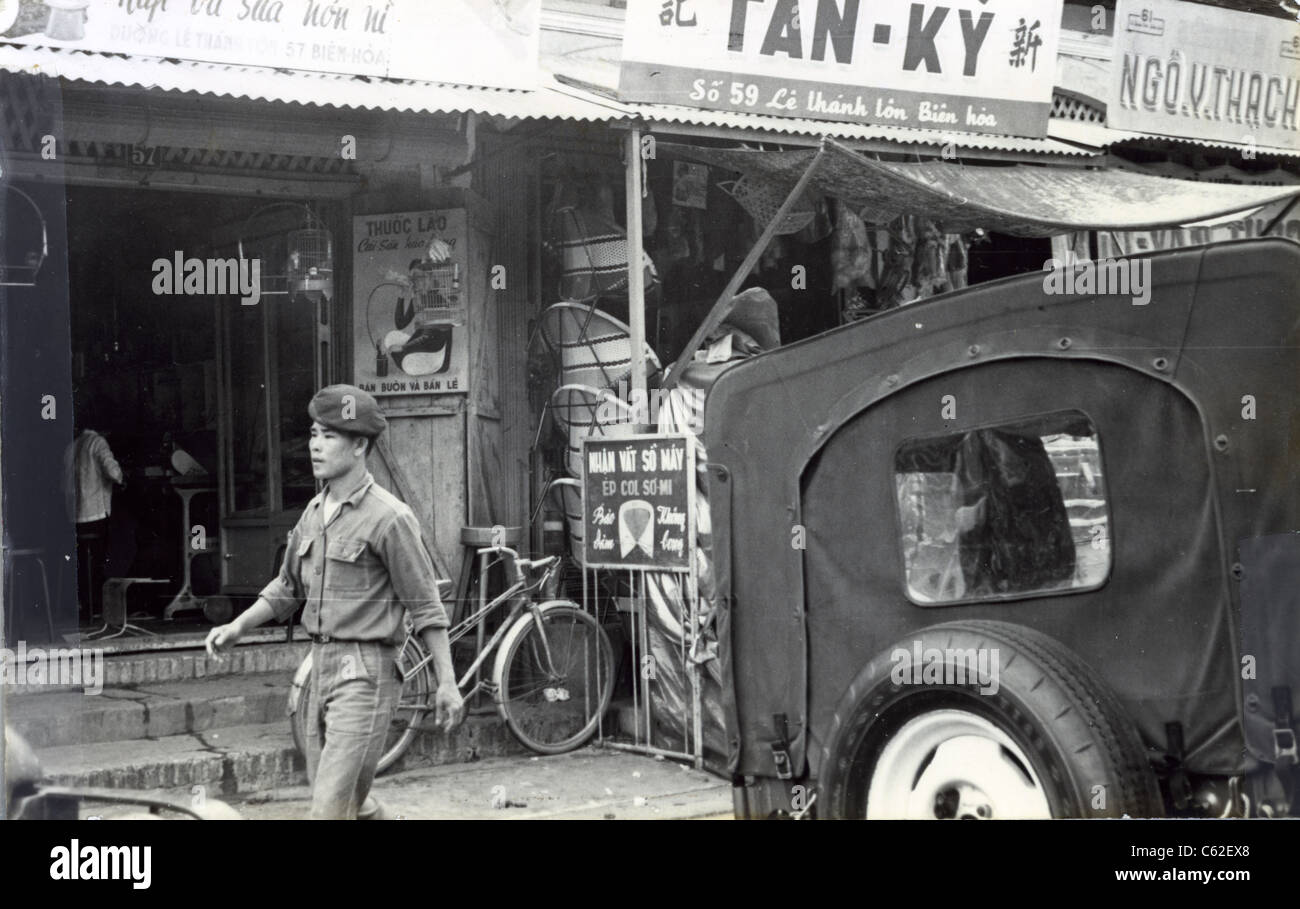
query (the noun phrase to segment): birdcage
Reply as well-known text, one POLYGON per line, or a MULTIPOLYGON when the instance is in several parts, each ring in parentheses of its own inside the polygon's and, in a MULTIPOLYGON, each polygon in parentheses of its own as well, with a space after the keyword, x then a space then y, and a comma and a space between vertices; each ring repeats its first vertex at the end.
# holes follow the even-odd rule
POLYGON ((287 236, 288 254, 286 273, 290 292, 333 297, 333 260, 332 237, 328 231, 318 226, 289 231, 287 236))
POLYGON ((467 318, 467 311, 460 285, 459 263, 448 261, 433 263, 426 259, 411 271, 410 276, 414 298, 413 305, 419 322, 431 325, 464 325, 467 318))
POLYGON ((7 189, 26 202, 35 218, 11 208, 6 209, 5 217, 0 224, 0 286, 35 286, 37 276, 48 254, 48 238, 45 219, 39 207, 31 197, 13 185, 7 185, 7 189))
POLYGON ((330 298, 333 294, 333 246, 331 233, 322 226, 320 220, 308 206, 294 202, 276 202, 258 209, 246 221, 238 245, 238 255, 241 260, 246 258, 245 237, 252 243, 265 243, 264 236, 252 228, 254 221, 273 209, 288 207, 303 211, 303 226, 289 230, 283 234, 285 255, 283 271, 279 274, 264 268, 261 273, 262 283, 261 295, 287 295, 291 297, 301 294, 313 299, 330 298))

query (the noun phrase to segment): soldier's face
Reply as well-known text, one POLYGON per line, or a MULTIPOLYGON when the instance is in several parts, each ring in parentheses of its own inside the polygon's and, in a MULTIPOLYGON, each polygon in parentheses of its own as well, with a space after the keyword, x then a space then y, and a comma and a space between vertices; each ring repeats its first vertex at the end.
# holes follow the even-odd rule
POLYGON ((354 438, 322 424, 315 420, 312 424, 309 448, 313 475, 318 479, 325 482, 344 476, 360 461, 364 460, 365 443, 362 439, 354 438))

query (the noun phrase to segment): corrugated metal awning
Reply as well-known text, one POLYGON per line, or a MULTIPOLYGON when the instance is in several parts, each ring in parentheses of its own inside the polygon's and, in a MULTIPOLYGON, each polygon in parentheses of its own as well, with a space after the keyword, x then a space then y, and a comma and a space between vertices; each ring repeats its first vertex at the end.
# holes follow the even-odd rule
POLYGON ((547 118, 594 122, 626 117, 617 103, 608 103, 594 96, 585 98, 547 88, 535 91, 481 88, 446 84, 245 66, 0 44, 0 70, 45 75, 106 86, 128 86, 226 97, 319 106, 426 113, 475 113, 514 119, 547 118))
POLYGON ((1288 157, 1300 157, 1300 151, 1262 144, 1252 147, 1239 143, 1233 143, 1127 130, 1112 129, 1102 124, 1062 119, 1050 119, 1048 129, 1049 137, 1097 150, 1103 150, 1117 144, 1136 141, 1156 141, 1164 143, 1174 143, 1232 150, 1239 153, 1251 151, 1257 154, 1288 157))
MULTIPOLYGON (((906 212, 939 220, 947 230, 958 231, 980 227, 1019 236, 1046 237, 1078 230, 1134 230, 1189 224, 1295 197, 1300 187, 1248 186, 1207 183, 1156 177, 1119 170, 1024 165, 978 166, 944 162, 898 163, 873 160, 832 140, 824 140, 825 153, 811 181, 819 192, 850 201, 861 209, 862 218, 883 225, 906 212)), ((784 197, 795 185, 819 152, 808 150, 772 152, 730 150, 660 143, 658 153, 689 158, 742 173, 747 178, 773 187, 784 197)))

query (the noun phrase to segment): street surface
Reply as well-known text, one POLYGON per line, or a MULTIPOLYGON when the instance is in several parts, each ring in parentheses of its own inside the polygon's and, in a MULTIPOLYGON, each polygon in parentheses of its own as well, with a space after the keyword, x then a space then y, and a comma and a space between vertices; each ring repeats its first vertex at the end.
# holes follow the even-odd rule
MULTIPOLYGON (((402 772, 377 778, 373 792, 391 815, 409 819, 649 819, 730 818, 732 809, 730 785, 723 779, 676 762, 592 746, 567 755, 502 757, 402 772)), ((294 787, 277 791, 271 799, 231 803, 247 819, 288 819, 305 817, 310 807, 308 787, 294 787)))

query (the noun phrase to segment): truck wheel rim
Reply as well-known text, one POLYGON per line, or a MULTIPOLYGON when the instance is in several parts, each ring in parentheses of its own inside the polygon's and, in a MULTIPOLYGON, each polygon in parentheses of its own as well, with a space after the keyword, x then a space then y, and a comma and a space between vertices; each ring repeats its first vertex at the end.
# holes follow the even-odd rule
POLYGON ((1051 818, 1050 805, 1038 777, 1023 751, 1008 735, 986 718, 961 710, 947 709, 924 713, 906 722, 888 741, 875 765, 868 792, 867 811, 868 819, 976 819, 1051 818))

